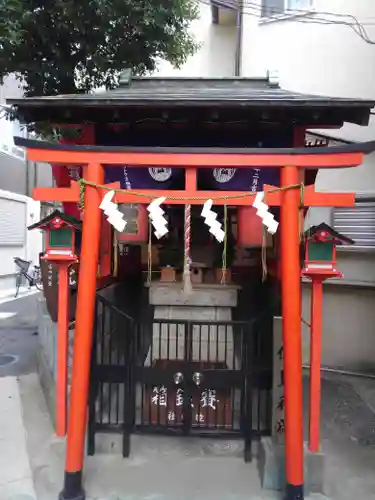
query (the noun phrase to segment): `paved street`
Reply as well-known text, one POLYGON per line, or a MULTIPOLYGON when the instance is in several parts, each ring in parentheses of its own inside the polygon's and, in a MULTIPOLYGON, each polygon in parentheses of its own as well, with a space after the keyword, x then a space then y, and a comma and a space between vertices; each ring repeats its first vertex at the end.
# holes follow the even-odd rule
POLYGON ((0 381, 0 464, 0 500, 36 500, 33 477, 26 444, 26 434, 23 419, 23 413, 19 389, 19 383, 16 377, 2 377, 0 381))
POLYGON ((4 298, 0 304, 0 377, 11 375, 18 375, 30 373, 36 370, 36 349, 38 340, 36 335, 37 329, 37 298, 40 293, 34 294, 28 296, 10 300, 4 303, 4 298), (6 363, 11 359, 7 356, 13 356, 13 362, 9 364, 6 363))
MULTIPOLYGON (((0 367, 0 500, 55 500, 62 485, 65 450, 64 440, 55 437, 45 402, 36 373, 36 350, 38 339, 36 333, 37 313, 37 294, 6 302, 0 300, 0 356, 15 356, 16 362, 0 367), (12 458, 15 449, 18 458, 12 458)), ((189 440, 168 439, 164 437, 132 436, 132 456, 124 460, 115 445, 116 437, 108 435, 110 452, 103 453, 103 440, 98 439, 96 456, 86 458, 85 481, 89 500, 195 500, 203 498, 210 500, 280 500, 279 495, 261 490, 256 462, 245 464, 239 456, 214 456, 200 452, 202 446, 189 440)), ((322 442, 326 457, 326 495, 331 500, 352 500, 356 498, 375 500, 375 380, 324 374, 322 397, 322 442)), ((305 377, 305 431, 308 427, 308 381, 305 377)), ((316 495, 310 499, 321 500, 326 497, 316 495)))
MULTIPOLYGON (((97 455, 85 459, 85 485, 89 500, 199 500, 203 498, 210 500, 281 500, 280 495, 261 490, 255 459, 251 464, 245 464, 241 457, 224 453, 205 452, 205 446, 190 439, 167 438, 162 436, 132 436, 132 454, 127 460, 121 457, 121 435, 106 435, 108 442, 105 447, 102 435, 97 440, 97 455)), ((313 495, 305 500, 353 500, 357 498, 375 500, 375 419, 371 406, 375 401, 375 381, 324 375, 322 397, 322 413, 323 419, 322 432, 323 448, 326 453, 326 496, 313 495), (358 394, 363 392, 363 400, 358 394)), ((65 450, 64 441, 54 437, 47 409, 36 375, 32 374, 20 378, 20 391, 22 404, 24 409, 28 451, 38 500, 55 500, 61 487, 65 450)), ((306 378, 305 391, 306 397, 308 385, 306 378)), ((305 419, 307 424, 307 414, 305 405, 305 419)))

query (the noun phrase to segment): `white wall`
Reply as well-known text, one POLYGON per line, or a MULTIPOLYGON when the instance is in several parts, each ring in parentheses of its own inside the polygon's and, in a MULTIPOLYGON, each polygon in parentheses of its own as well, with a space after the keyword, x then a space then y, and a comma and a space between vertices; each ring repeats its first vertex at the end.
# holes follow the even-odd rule
MULTIPOLYGON (((307 18, 302 16, 281 20, 263 22, 253 14, 259 11, 245 7, 243 38, 243 56, 242 67, 244 76, 255 76, 264 75, 268 69, 278 70, 281 87, 307 93, 350 97, 375 98, 375 79, 374 46, 366 43, 348 26, 318 24, 309 22, 307 18)), ((316 11, 340 14, 351 14, 364 22, 375 22, 375 2, 371 0, 329 0, 311 0, 316 11)), ((369 37, 375 40, 375 26, 366 26, 369 37)), ((350 21, 349 17, 342 18, 330 16, 328 19, 350 21)), ((325 14, 316 14, 315 19, 329 17, 325 14)))
POLYGON ((171 76, 186 77, 209 77, 234 76, 234 67, 236 43, 236 27, 232 25, 214 25, 212 22, 211 7, 205 3, 200 3, 200 19, 193 22, 190 29, 201 46, 197 53, 189 58, 182 68, 178 69, 172 67, 170 63, 162 60, 159 64, 159 69, 154 76, 160 76, 167 77, 171 76))
MULTIPOLYGON (((319 170, 315 184, 316 191, 345 192, 351 192, 375 195, 375 153, 366 156, 363 164, 357 167, 345 169, 331 169, 319 170)), ((329 207, 320 207, 309 209, 305 221, 306 228, 324 221, 331 225, 332 219, 331 214, 333 210, 329 207)))
MULTIPOLYGON (((276 20, 262 21, 256 8, 245 8, 242 44, 242 76, 264 76, 268 70, 278 72, 280 87, 298 92, 337 97, 358 98, 375 100, 375 46, 365 42, 349 26, 334 24, 318 24, 314 22, 324 19, 353 23, 353 19, 345 14, 350 14, 363 23, 370 39, 375 42, 375 0, 359 0, 355 2, 351 0, 311 0, 315 13, 310 20, 307 16, 297 16, 276 20), (328 15, 327 12, 341 16, 328 15)), ((375 156, 367 157, 365 166, 356 169, 318 172, 317 189, 365 191, 375 193, 375 156)), ((346 124, 341 131, 327 131, 336 137, 351 141, 375 140, 375 120, 371 120, 369 128, 346 124)))
POLYGON ((46 187, 52 186, 52 170, 50 166, 44 165, 26 160, 24 149, 14 146, 13 135, 26 137, 26 129, 20 125, 18 121, 13 121, 7 120, 2 106, 6 103, 6 99, 13 98, 22 98, 22 88, 13 74, 4 79, 4 83, 0 88, 0 188, 9 191, 24 195, 30 195, 35 185, 46 187))
MULTIPOLYGON (((343 369, 361 372, 370 372, 374 374, 375 362, 374 324, 375 320, 375 289, 373 288, 343 286, 326 283, 323 288, 323 327, 322 350, 322 364, 331 368, 343 369)), ((303 284, 302 316, 306 321, 310 322, 311 296, 311 284, 303 284)), ((303 364, 310 364, 310 333, 307 326, 303 324, 303 351, 303 364)))
POLYGON ((6 191, 0 190, 0 230, 2 237, 0 244, 0 294, 4 293, 8 291, 15 291, 15 279, 16 267, 13 261, 13 257, 19 257, 25 260, 31 260, 34 264, 38 264, 39 260, 39 254, 42 250, 43 244, 42 234, 39 230, 29 231, 26 228, 40 219, 40 202, 35 201, 28 197, 6 191))
POLYGON ((4 83, 0 87, 0 151, 12 153, 12 147, 14 146, 13 135, 24 135, 25 131, 21 130, 18 120, 12 122, 7 119, 2 108, 6 103, 6 99, 13 98, 22 98, 22 89, 19 82, 13 74, 4 79, 4 83))
MULTIPOLYGON (((269 71, 277 72, 281 87, 302 93, 375 100, 375 46, 365 42, 348 26, 333 24, 325 25, 309 22, 306 16, 292 17, 282 20, 262 21, 259 16, 259 9, 245 9, 243 34, 242 67, 243 76, 263 76, 269 71)), ((375 153, 366 157, 362 166, 349 169, 326 169, 319 171, 315 185, 317 191, 348 192, 365 193, 375 195, 375 153)), ((374 26, 365 26, 369 38, 375 40, 375 0, 359 0, 355 2, 351 0, 312 0, 312 7, 321 14, 316 13, 314 19, 325 19, 354 22, 349 16, 343 17, 329 16, 321 12, 353 15, 361 22, 374 24, 374 26)), ((354 253, 339 255, 339 262, 345 273, 345 278, 352 283, 366 282, 375 283, 375 274, 369 271, 375 264, 375 254, 366 255, 354 253)), ((372 116, 369 127, 361 127, 346 123, 341 130, 333 130, 325 131, 328 135, 350 141, 359 142, 375 139, 375 121, 372 116)), ((331 208, 315 208, 308 211, 306 227, 324 221, 331 223, 331 208)))

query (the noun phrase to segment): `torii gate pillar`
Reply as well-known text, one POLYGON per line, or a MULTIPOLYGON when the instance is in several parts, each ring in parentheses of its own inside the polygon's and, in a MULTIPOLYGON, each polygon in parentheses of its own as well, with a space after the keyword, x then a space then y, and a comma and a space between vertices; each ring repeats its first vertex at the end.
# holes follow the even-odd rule
MULTIPOLYGON (((286 500, 303 500, 304 496, 303 489, 304 476, 303 471, 303 430, 302 358, 301 323, 301 290, 300 267, 300 215, 299 206, 301 201, 299 189, 285 190, 282 194, 282 200, 280 210, 281 275, 282 305, 282 321, 284 365, 285 408, 286 470, 286 500)), ((299 167, 294 166, 286 166, 281 169, 281 187, 298 184, 300 177, 299 167)))
MULTIPOLYGON (((99 206, 101 202, 102 194, 99 190, 87 184, 85 191, 83 225, 82 232, 81 255, 78 289, 76 323, 74 345, 72 382, 70 395, 69 414, 66 454, 66 460, 64 484, 64 488, 59 497, 62 500, 84 500, 85 494, 82 485, 82 477, 87 414, 87 396, 89 388, 91 346, 94 321, 96 286, 96 280, 98 267, 101 217, 99 206)), ((104 170, 103 165, 96 163, 89 163, 84 169, 84 179, 97 184, 104 182, 104 170)))

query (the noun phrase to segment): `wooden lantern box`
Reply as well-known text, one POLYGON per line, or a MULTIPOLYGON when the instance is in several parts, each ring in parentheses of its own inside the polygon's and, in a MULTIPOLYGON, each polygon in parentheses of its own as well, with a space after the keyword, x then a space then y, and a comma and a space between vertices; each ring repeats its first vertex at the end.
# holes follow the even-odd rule
POLYGON ((45 242, 46 248, 45 253, 42 259, 56 262, 60 261, 69 262, 77 262, 78 258, 76 244, 76 234, 77 232, 81 233, 81 221, 58 210, 55 211, 40 221, 28 227, 29 230, 34 229, 40 229, 44 231, 45 235, 45 242))
POLYGON ((43 284, 43 291, 46 301, 47 310, 53 322, 57 322, 58 316, 58 266, 62 263, 66 263, 70 264, 68 277, 69 293, 69 310, 68 314, 70 322, 75 319, 76 294, 77 284, 79 269, 79 263, 78 259, 80 252, 81 221, 56 209, 55 211, 40 221, 28 227, 29 230, 36 229, 40 229, 44 231, 45 235, 45 243, 46 249, 44 254, 40 258, 41 275, 43 284))
POLYGON ((336 246, 344 244, 354 244, 353 240, 339 233, 325 223, 321 223, 320 225, 311 227, 305 234, 305 258, 302 273, 303 276, 319 276, 327 278, 332 277, 342 277, 341 272, 337 269, 336 256, 336 246))

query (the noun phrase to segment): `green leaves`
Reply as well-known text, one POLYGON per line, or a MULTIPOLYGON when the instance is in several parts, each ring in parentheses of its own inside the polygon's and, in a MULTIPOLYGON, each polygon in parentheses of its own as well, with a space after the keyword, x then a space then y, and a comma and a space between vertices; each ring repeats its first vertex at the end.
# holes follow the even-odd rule
POLYGON ((11 73, 16 73, 23 82, 26 95, 51 95, 63 93, 86 92, 101 86, 112 89, 117 83, 119 72, 126 67, 132 68, 135 74, 143 74, 155 70, 157 58, 166 59, 176 66, 183 64, 188 56, 196 51, 197 45, 189 30, 190 22, 199 16, 195 0, 82 0, 78 2, 71 0, 0 0, 0 79, 11 73))

